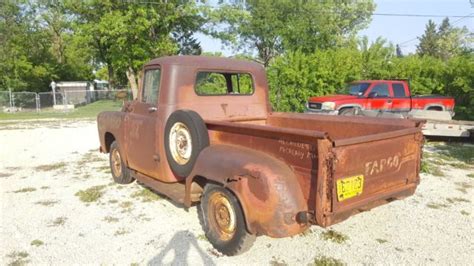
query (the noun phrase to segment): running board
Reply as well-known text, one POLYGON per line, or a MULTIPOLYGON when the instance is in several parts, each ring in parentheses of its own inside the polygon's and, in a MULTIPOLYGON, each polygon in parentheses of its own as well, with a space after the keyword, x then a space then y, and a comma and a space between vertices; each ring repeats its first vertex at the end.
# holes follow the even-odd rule
POLYGON ((185 182, 165 183, 143 174, 133 171, 132 172, 133 177, 138 181, 149 187, 156 192, 163 195, 167 197, 173 201, 178 203, 184 206, 185 190, 185 182))

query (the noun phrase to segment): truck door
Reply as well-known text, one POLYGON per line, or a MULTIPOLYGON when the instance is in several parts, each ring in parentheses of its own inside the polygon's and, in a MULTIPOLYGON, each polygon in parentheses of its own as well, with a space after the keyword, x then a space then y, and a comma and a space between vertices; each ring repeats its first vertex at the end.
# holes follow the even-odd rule
POLYGON ((368 98, 367 101, 367 109, 370 110, 383 110, 387 111, 391 110, 392 104, 392 100, 389 89, 389 85, 386 83, 375 83, 366 93, 368 98))
POLYGON ((157 115, 160 86, 161 70, 158 68, 145 70, 142 89, 138 98, 131 104, 130 109, 125 118, 126 127, 124 132, 127 158, 129 167, 140 172, 156 178, 158 167, 158 162, 155 157, 158 142, 158 119, 157 115))
POLYGON ((411 99, 404 84, 400 82, 394 82, 390 85, 392 85, 393 98, 392 103, 392 112, 406 112, 410 111, 411 107, 411 99))

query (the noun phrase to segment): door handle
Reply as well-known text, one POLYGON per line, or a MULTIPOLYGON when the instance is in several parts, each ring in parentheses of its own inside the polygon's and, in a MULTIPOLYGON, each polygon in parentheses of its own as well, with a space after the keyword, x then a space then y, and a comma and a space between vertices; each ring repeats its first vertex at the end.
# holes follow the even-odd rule
POLYGON ((392 100, 387 100, 387 103, 392 103, 392 100))
POLYGON ((153 112, 157 111, 157 107, 149 107, 148 110, 150 113, 153 112))

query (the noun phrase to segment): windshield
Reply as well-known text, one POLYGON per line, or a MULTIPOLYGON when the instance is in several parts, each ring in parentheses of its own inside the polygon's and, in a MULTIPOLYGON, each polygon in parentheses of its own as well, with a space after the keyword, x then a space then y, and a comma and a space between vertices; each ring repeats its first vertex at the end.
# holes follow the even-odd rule
POLYGON ((348 93, 351 95, 357 95, 355 96, 363 95, 365 91, 366 91, 370 84, 371 83, 351 83, 353 84, 348 84, 347 89, 348 93))

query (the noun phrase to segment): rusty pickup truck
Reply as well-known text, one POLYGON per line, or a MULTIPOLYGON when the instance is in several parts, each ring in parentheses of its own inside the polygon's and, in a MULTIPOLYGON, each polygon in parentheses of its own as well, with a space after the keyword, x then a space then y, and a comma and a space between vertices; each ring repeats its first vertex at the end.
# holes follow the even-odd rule
POLYGON ((117 183, 126 184, 137 180, 161 194, 187 207, 197 205, 199 219, 207 237, 215 248, 226 255, 236 255, 249 249, 258 234, 278 238, 299 234, 312 225, 326 227, 344 220, 354 214, 413 194, 419 182, 420 161, 423 138, 420 121, 382 119, 378 118, 334 116, 273 112, 269 102, 268 87, 264 67, 254 62, 226 58, 191 56, 172 56, 152 60, 144 66, 144 76, 137 100, 126 103, 120 112, 101 112, 97 117, 101 152, 109 153, 112 176, 117 183))

